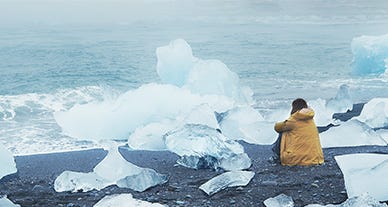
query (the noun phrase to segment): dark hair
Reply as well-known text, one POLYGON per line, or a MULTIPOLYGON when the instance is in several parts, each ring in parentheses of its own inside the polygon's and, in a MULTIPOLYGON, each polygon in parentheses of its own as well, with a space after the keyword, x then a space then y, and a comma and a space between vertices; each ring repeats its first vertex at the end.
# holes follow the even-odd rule
POLYGON ((304 108, 307 108, 308 107, 307 103, 304 99, 300 98, 295 99, 292 103, 292 107, 291 114, 292 114, 304 108))

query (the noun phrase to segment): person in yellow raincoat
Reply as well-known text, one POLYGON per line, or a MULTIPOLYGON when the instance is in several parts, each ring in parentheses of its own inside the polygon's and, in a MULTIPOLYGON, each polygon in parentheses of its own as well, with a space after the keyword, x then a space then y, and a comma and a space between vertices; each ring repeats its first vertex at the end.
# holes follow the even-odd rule
POLYGON ((291 116, 286 120, 275 124, 275 131, 281 134, 280 141, 280 158, 281 164, 290 166, 297 165, 312 165, 321 164, 324 162, 324 158, 322 148, 320 142, 318 130, 313 119, 314 115, 314 111, 308 107, 306 101, 300 98, 298 98, 292 102, 291 116))

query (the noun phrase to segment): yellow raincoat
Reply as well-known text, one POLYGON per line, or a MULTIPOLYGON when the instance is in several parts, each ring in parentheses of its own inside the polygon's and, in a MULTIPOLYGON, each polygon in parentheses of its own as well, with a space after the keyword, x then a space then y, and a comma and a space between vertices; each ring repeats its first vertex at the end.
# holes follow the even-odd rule
POLYGON ((308 165, 321 164, 324 162, 324 158, 319 138, 319 134, 317 128, 313 119, 314 115, 314 111, 309 108, 304 108, 294 113, 286 121, 275 123, 275 129, 278 133, 282 133, 282 137, 280 147, 280 159, 282 164, 291 166, 294 165, 308 165))

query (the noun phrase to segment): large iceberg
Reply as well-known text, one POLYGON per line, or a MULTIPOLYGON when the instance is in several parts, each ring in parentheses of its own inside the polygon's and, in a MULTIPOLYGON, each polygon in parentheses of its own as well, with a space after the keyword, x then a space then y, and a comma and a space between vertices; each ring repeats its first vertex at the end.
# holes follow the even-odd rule
POLYGON ((338 126, 332 127, 328 130, 320 134, 320 139, 322 147, 326 148, 331 147, 340 147, 352 146, 375 145, 379 145, 383 146, 387 145, 386 141, 382 137, 366 124, 361 122, 357 120, 352 120, 345 122, 338 126))
POLYGON ((14 158, 11 152, 8 151, 5 147, 0 144, 0 179, 1 179, 5 176, 17 172, 16 164, 14 160, 14 158))
POLYGON ((238 75, 229 69, 225 64, 218 60, 204 60, 194 57, 190 46, 184 39, 176 39, 178 40, 171 41, 169 45, 157 48, 156 52, 158 61, 157 64, 157 71, 161 79, 165 83, 175 85, 179 87, 187 88, 194 93, 204 95, 221 95, 229 97, 241 103, 252 103, 252 97, 253 92, 247 87, 240 86, 238 75))
POLYGON ((366 123, 368 125, 373 128, 377 128, 388 127, 388 98, 374 98, 364 105, 363 109, 360 115, 360 116, 356 118, 361 121, 366 123))
POLYGON ((99 190, 109 185, 115 184, 120 187, 125 188, 129 188, 136 191, 141 192, 153 186, 167 182, 167 176, 160 174, 151 169, 139 167, 127 161, 122 157, 117 148, 108 150, 108 154, 93 170, 93 172, 86 173, 66 171, 57 177, 54 183, 54 188, 57 192, 70 191, 76 192, 77 190, 88 191, 95 189, 99 190))
POLYGON ((15 204, 11 201, 5 196, 4 197, 0 196, 0 206, 3 207, 20 207, 20 205, 15 204))
POLYGON ((351 47, 353 55, 352 67, 353 73, 357 75, 374 74, 381 74, 385 72, 387 68, 388 56, 388 34, 380 36, 363 36, 357 37, 352 39, 351 47))
POLYGON ((388 154, 378 154, 362 153, 360 154, 351 154, 339 156, 334 156, 344 176, 346 190, 349 198, 351 197, 360 196, 367 192, 371 196, 380 201, 384 201, 388 200, 388 180, 386 177, 388 173, 388 154))
POLYGON ((93 207, 167 207, 164 205, 156 203, 152 203, 136 199, 133 198, 132 194, 117 194, 115 195, 110 195, 106 196, 94 205, 93 207))
POLYGON ((249 168, 251 165, 251 161, 248 156, 244 156, 244 148, 238 143, 232 140, 228 140, 224 135, 217 130, 206 125, 196 124, 187 124, 175 131, 168 132, 164 138, 168 150, 175 153, 182 158, 177 162, 184 166, 196 169, 203 165, 203 162, 208 163, 204 165, 217 169, 220 168, 227 170, 240 170, 249 168), (235 165, 229 164, 231 162, 235 165), (232 166, 232 169, 228 168, 232 166))
POLYGON ((323 206, 324 205, 314 204, 310 204, 304 207, 388 207, 386 204, 382 203, 381 203, 366 193, 359 196, 349 198, 344 202, 340 204, 336 205, 330 204, 323 206))
POLYGON ((250 171, 232 171, 230 172, 226 172, 213 178, 200 186, 199 188, 209 195, 212 195, 218 192, 223 189, 229 187, 246 186, 251 180, 254 177, 255 173, 250 171))

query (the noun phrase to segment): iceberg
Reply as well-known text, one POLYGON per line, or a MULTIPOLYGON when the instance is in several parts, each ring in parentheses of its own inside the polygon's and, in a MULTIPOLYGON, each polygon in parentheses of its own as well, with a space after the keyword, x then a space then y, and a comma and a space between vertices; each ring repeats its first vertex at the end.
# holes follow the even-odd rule
POLYGON ((11 201, 5 196, 4 197, 0 196, 0 206, 3 207, 20 207, 20 205, 15 204, 11 201))
POLYGON ((207 194, 212 195, 218 192, 223 189, 229 187, 246 186, 251 180, 254 177, 255 173, 250 171, 232 171, 230 172, 226 172, 213 178, 202 185, 199 188, 207 194))
POLYGON ((363 109, 359 117, 357 117, 358 120, 365 123, 371 127, 374 128, 380 128, 387 127, 388 125, 388 98, 374 98, 364 105, 363 109))
POLYGON ((220 95, 229 97, 241 103, 253 103, 252 97, 253 93, 251 89, 240 85, 238 75, 229 69, 225 64, 218 60, 203 60, 193 56, 191 47, 184 39, 177 39, 172 41, 166 46, 159 47, 156 49, 157 59, 157 72, 163 83, 171 84, 180 87, 188 89, 194 93, 204 95, 220 95))
POLYGON ((367 193, 371 196, 379 201, 384 201, 388 200, 388 179, 385 178, 388 173, 388 154, 383 154, 361 153, 359 154, 352 154, 337 156, 335 158, 344 176, 346 190, 349 198, 364 195, 362 194, 367 193))
POLYGON ((376 132, 366 124, 354 119, 351 120, 342 123, 338 126, 332 127, 328 130, 320 133, 320 138, 321 144, 323 148, 336 147, 358 146, 369 145, 379 145, 384 146, 388 143, 376 132))
POLYGON ((152 203, 136 199, 133 198, 132 194, 117 194, 115 195, 110 195, 106 196, 94 205, 94 207, 167 207, 164 205, 156 203, 152 203))
POLYGON ((388 62, 388 34, 380 36, 362 36, 353 38, 351 45, 351 49, 353 54, 352 66, 352 70, 353 74, 359 75, 376 74, 382 74, 386 71, 387 67, 386 66, 386 62, 388 62))
POLYGON ((58 176, 54 183, 54 188, 57 192, 70 191, 76 192, 77 190, 88 191, 95 189, 99 190, 113 184, 123 188, 129 188, 136 191, 142 192, 153 186, 167 182, 168 178, 164 175, 162 175, 151 169, 139 167, 125 160, 121 155, 117 148, 112 148, 108 151, 108 155, 93 169, 93 172, 86 173, 66 171, 58 176))
POLYGON ((315 204, 311 204, 304 206, 307 207, 388 207, 386 204, 382 203, 380 203, 375 199, 366 193, 359 196, 349 198, 344 202, 340 204, 336 205, 331 204, 323 206, 324 205, 315 204))
POLYGON ((281 194, 277 196, 272 198, 269 198, 264 201, 264 205, 267 207, 294 207, 294 202, 292 198, 291 197, 284 194, 281 194))
MULTIPOLYGON (((164 138, 168 150, 175 153, 181 157, 177 164, 196 169, 202 167, 205 160, 205 166, 210 166, 216 169, 220 167, 221 160, 227 160, 233 157, 232 162, 242 164, 240 165, 233 166, 233 169, 237 169, 242 170, 250 167, 251 161, 248 156, 240 155, 244 153, 243 147, 238 143, 232 140, 228 140, 225 136, 215 129, 206 125, 196 124, 187 124, 182 127, 174 131, 167 133, 164 138)), ((222 166, 226 167, 230 165, 225 163, 222 166)))
POLYGON ((4 146, 0 144, 0 179, 7 175, 12 174, 17 172, 16 164, 13 156, 12 153, 7 150, 4 146))

